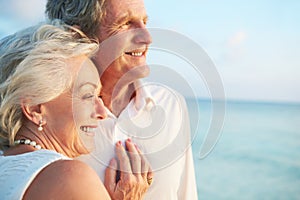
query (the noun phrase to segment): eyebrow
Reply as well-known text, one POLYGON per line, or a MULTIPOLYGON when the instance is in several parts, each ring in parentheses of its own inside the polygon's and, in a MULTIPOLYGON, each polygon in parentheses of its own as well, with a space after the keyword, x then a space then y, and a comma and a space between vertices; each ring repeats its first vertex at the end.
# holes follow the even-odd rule
POLYGON ((115 24, 121 24, 130 18, 130 17, 127 13, 125 14, 124 14, 120 16, 118 16, 117 21, 116 19, 115 24))
MULTIPOLYGON (((115 23, 120 24, 126 21, 126 20, 135 19, 136 19, 136 17, 130 13, 126 13, 124 14, 119 16, 116 21, 115 23)), ((143 18, 143 20, 148 21, 149 18, 148 15, 145 15, 143 18)))
POLYGON ((100 85, 95 84, 91 82, 85 82, 81 84, 80 84, 78 88, 81 89, 83 86, 90 85, 96 89, 99 87, 101 89, 99 86, 100 85))

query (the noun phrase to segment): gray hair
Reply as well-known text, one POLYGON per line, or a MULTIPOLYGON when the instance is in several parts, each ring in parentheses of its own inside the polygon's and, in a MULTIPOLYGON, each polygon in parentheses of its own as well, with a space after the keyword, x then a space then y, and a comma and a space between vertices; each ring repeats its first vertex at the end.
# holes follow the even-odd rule
POLYGON ((71 26, 79 26, 80 30, 82 30, 89 38, 97 39, 97 33, 99 29, 102 18, 105 14, 104 3, 105 5, 105 0, 48 0, 46 6, 46 14, 50 20, 59 19, 65 23, 71 26))
POLYGON ((0 40, 0 148, 3 149, 7 146, 12 145, 16 134, 22 125, 23 113, 22 115, 21 101, 25 99, 28 100, 28 106, 36 105, 50 101, 54 99, 64 92, 72 87, 73 81, 66 65, 66 60, 76 56, 85 55, 90 57, 96 52, 98 45, 85 37, 74 29, 70 30, 68 26, 56 24, 52 22, 56 25, 46 24, 41 24, 18 32, 0 40))

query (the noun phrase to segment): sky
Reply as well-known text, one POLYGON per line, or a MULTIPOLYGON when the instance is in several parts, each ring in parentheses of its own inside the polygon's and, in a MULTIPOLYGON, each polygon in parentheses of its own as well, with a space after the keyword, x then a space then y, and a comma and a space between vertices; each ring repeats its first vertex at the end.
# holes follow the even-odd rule
MULTIPOLYGON (((287 102, 295 102, 300 103, 300 24, 300 1, 296 0, 250 0, 195 0, 177 1, 165 0, 161 1, 155 0, 145 0, 146 7, 149 17, 148 27, 153 27, 168 30, 181 35, 192 41, 204 50, 213 63, 223 83, 226 99, 231 100, 287 102)), ((44 19, 45 0, 0 0, 0 38, 40 21, 44 19)), ((150 50, 148 60, 150 64, 171 65, 174 70, 181 75, 190 67, 188 61, 169 53, 150 50)), ((204 91, 206 86, 206 92, 197 95, 204 98, 209 97, 211 88, 205 82, 205 78, 191 78, 183 76, 187 83, 196 90, 204 91)), ((181 88, 180 83, 174 83, 175 90, 181 88)), ((194 50, 186 46, 186 52, 194 50)), ((168 79, 161 75, 160 79, 168 79)))

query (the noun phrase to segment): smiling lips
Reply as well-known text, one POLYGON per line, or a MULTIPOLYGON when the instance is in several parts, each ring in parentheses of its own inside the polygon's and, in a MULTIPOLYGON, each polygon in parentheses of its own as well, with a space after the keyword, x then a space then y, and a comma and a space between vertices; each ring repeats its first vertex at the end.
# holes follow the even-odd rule
POLYGON ((137 50, 130 52, 125 52, 125 54, 136 57, 140 57, 146 54, 147 49, 137 49, 137 50))
POLYGON ((126 53, 132 56, 139 57, 143 55, 143 52, 134 52, 130 53, 126 53))
POLYGON ((84 132, 88 135, 92 135, 91 136, 95 135, 95 133, 96 127, 81 126, 80 129, 80 130, 84 132))

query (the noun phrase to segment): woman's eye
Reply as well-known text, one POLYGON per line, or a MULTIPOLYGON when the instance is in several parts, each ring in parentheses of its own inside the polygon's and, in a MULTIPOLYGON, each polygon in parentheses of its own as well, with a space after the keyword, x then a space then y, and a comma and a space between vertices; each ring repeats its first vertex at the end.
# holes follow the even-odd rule
POLYGON ((85 94, 83 97, 83 99, 89 99, 94 97, 94 95, 92 94, 85 94))

